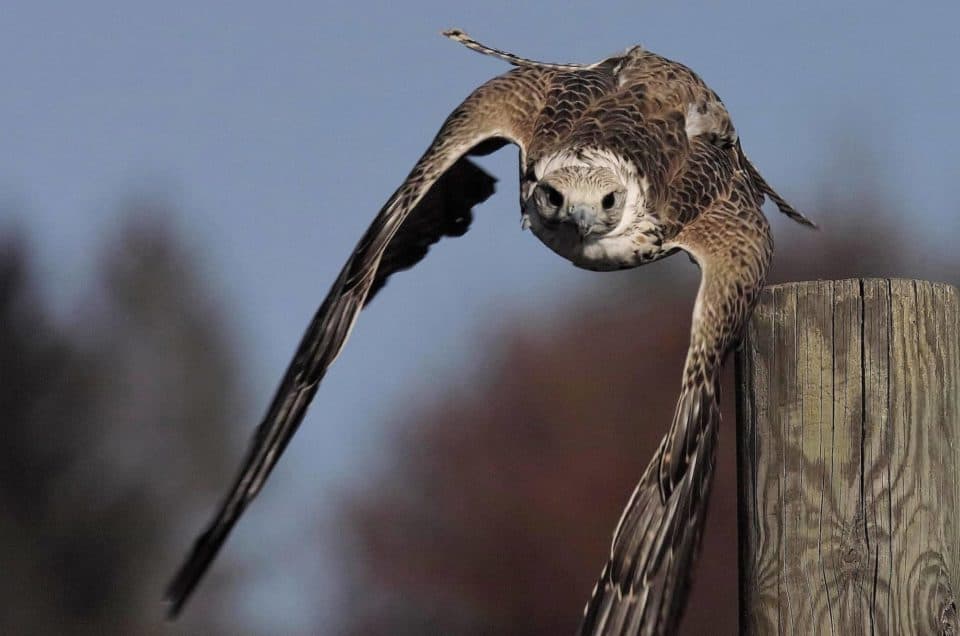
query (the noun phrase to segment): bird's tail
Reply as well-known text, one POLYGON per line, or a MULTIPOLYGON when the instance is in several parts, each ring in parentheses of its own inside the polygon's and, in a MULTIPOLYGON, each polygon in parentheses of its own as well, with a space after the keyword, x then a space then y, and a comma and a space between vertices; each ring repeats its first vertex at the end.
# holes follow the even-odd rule
POLYGON ((521 57, 515 54, 485 45, 474 39, 461 29, 454 28, 443 31, 442 35, 461 44, 474 51, 503 60, 514 66, 528 66, 568 71, 590 68, 595 65, 554 63, 542 62, 521 57))

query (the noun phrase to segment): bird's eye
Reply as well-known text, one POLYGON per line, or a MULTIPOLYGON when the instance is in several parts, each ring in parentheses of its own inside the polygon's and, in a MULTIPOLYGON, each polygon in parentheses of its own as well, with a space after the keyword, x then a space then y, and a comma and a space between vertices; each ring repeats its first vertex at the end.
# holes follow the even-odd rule
POLYGON ((562 194, 551 186, 545 185, 544 184, 543 189, 546 195, 548 201, 551 206, 558 208, 562 206, 564 199, 562 194))
POLYGON ((601 202, 602 206, 604 210, 609 210, 614 206, 616 198, 614 192, 611 192, 604 196, 601 202))

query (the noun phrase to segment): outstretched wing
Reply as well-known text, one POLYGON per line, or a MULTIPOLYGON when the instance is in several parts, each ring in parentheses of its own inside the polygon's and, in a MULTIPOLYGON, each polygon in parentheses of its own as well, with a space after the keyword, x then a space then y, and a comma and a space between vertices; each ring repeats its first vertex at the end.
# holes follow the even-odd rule
POLYGON ((461 158, 446 172, 440 177, 401 225, 385 249, 363 306, 368 304, 393 273, 412 267, 425 257, 430 247, 444 237, 462 236, 468 230, 472 220, 472 208, 490 197, 494 191, 495 179, 467 158, 461 158))
MULTIPOLYGON (((703 529, 712 478, 720 415, 717 378, 724 356, 746 323, 765 278, 772 254, 772 243, 767 222, 760 209, 763 193, 746 172, 717 171, 724 161, 709 146, 698 144, 702 152, 690 157, 690 170, 711 182, 721 173, 732 175, 729 181, 723 180, 712 202, 673 239, 673 246, 688 252, 701 267, 702 280, 694 308, 690 344, 684 370, 683 383, 672 424, 629 501, 614 536, 610 556, 586 610, 579 634, 612 636, 663 635, 675 633, 684 604, 703 529)), ((696 188, 695 179, 682 180, 675 185, 680 200, 696 200, 684 188, 696 188)))
POLYGON ((685 390, 677 405, 677 416, 697 402, 707 408, 701 411, 698 405, 697 441, 685 464, 686 472, 666 502, 662 501, 658 474, 667 438, 648 465, 624 511, 614 535, 610 558, 603 570, 584 614, 579 633, 583 635, 604 636, 668 635, 674 633, 686 599, 686 594, 700 542, 712 480, 719 421, 719 410, 714 386, 704 385, 685 390))
POLYGON ((512 141, 525 153, 533 120, 542 106, 548 73, 538 68, 520 68, 491 80, 473 92, 446 120, 436 137, 400 187, 386 203, 352 253, 309 326, 265 416, 256 431, 240 471, 219 510, 168 587, 169 615, 176 616, 216 555, 245 507, 256 496, 302 419, 326 371, 339 354, 363 306, 393 272, 410 267, 424 257, 430 245, 446 235, 455 236, 467 231, 472 207, 492 194, 494 180, 465 157, 472 152, 480 154, 512 141))

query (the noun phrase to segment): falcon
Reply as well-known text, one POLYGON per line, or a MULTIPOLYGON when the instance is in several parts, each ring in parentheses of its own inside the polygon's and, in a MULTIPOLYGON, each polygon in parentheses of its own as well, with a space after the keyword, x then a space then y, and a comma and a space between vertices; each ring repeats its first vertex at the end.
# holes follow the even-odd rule
POLYGON ((254 437, 240 471, 225 500, 167 589, 171 617, 180 611, 249 502, 256 496, 300 423, 327 370, 340 353, 360 313, 394 273, 417 264, 441 237, 464 235, 472 220, 472 208, 492 196, 495 179, 469 159, 514 143, 519 149, 521 224, 554 252, 581 268, 603 272, 635 267, 684 251, 701 269, 701 281, 694 305, 689 346, 673 421, 628 503, 615 532, 610 555, 583 615, 580 634, 673 634, 682 610, 701 536, 712 475, 719 418, 718 373, 725 355, 747 320, 765 280, 773 249, 769 225, 760 208, 767 197, 792 220, 814 226, 773 190, 746 157, 728 112, 716 94, 689 68, 636 46, 594 64, 561 64, 537 62, 482 45, 458 29, 443 34, 475 50, 508 62, 514 68, 480 86, 448 116, 431 144, 361 238, 311 322, 254 437))

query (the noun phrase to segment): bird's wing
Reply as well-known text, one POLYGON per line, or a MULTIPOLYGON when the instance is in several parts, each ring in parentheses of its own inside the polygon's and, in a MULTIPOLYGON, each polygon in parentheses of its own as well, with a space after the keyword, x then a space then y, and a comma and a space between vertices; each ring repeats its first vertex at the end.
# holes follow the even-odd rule
POLYGON ((797 210, 778 193, 764 178, 746 156, 743 152, 738 140, 737 148, 745 168, 761 192, 776 205, 779 211, 794 221, 813 229, 818 229, 818 225, 813 221, 797 210))
POLYGON ((472 152, 480 154, 512 141, 525 153, 533 121, 541 109, 551 72, 529 67, 513 70, 480 86, 452 113, 412 171, 380 211, 349 258, 309 326, 261 424, 257 428, 241 468, 225 500, 166 590, 171 618, 177 614, 213 560, 244 509, 257 494, 300 423, 321 379, 342 348, 363 306, 394 271, 409 267, 422 259, 430 245, 445 235, 460 235, 468 228, 471 207, 487 198, 493 192, 493 179, 464 157, 472 152))
POLYGON ((669 635, 675 633, 686 597, 686 592, 700 541, 712 477, 719 416, 714 387, 704 386, 683 393, 677 406, 677 413, 698 411, 697 441, 694 450, 687 459, 687 471, 666 502, 662 502, 658 474, 666 438, 645 471, 624 511, 614 535, 611 553, 584 613, 579 634, 597 636, 669 635))
MULTIPOLYGON (((765 278, 773 248, 766 219, 760 210, 763 196, 743 169, 733 175, 729 186, 675 237, 673 245, 688 252, 701 267, 702 279, 694 308, 690 342, 681 391, 672 424, 629 501, 614 536, 610 558, 586 608, 579 634, 613 636, 674 634, 681 615, 702 533, 712 476, 720 415, 717 377, 724 356, 746 322, 765 278)), ((707 178, 716 171, 695 165, 691 168, 707 178)))
POLYGON ((704 135, 718 146, 735 148, 738 161, 750 177, 756 188, 776 205, 779 211, 794 221, 815 229, 816 224, 797 210, 773 189, 748 159, 742 149, 738 134, 728 113, 720 98, 694 71, 682 64, 635 46, 619 58, 620 62, 615 68, 619 83, 626 89, 625 93, 636 95, 646 102, 646 109, 674 110, 684 115, 688 136, 704 135))

